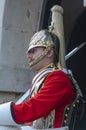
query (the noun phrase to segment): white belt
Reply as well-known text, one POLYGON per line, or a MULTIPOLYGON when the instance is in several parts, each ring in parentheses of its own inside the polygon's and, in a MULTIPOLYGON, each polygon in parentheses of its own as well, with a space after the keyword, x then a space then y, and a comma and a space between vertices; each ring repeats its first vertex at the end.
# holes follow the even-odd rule
MULTIPOLYGON (((62 128, 57 128, 45 129, 44 130, 69 130, 69 128, 67 127, 60 127, 62 128)), ((37 130, 33 128, 28 126, 24 126, 23 125, 22 130, 37 130)), ((39 130, 43 130, 44 129, 41 129, 39 130)))

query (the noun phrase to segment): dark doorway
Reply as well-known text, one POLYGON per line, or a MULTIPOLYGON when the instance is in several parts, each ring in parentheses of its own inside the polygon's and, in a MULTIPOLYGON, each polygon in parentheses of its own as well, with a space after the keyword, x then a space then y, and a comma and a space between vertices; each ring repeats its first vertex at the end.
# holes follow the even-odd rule
MULTIPOLYGON (((86 58, 85 60, 86 52, 86 45, 83 47, 75 54, 67 61, 67 67, 72 70, 73 74, 79 85, 81 89, 84 96, 85 101, 86 99, 86 81, 85 83, 86 79, 86 58)), ((67 49, 67 53, 71 52, 70 51, 84 42, 86 42, 86 9, 78 18, 76 21, 74 26, 71 32, 71 34, 69 38, 68 37, 67 45, 68 45, 67 49)), ((78 122, 78 130, 86 130, 86 111, 82 120, 83 121, 78 122)))
POLYGON ((55 5, 61 5, 62 0, 44 0, 43 5, 41 17, 41 20, 39 26, 39 30, 48 28, 50 26, 51 22, 51 14, 52 16, 51 12, 51 8, 55 5))
MULTIPOLYGON (((80 49, 74 56, 70 58, 71 59, 67 61, 67 65, 69 69, 70 67, 72 71, 82 90, 85 98, 86 100, 86 81, 85 83, 86 79, 86 75, 85 77, 86 71, 86 62, 85 58, 86 52, 86 45, 80 49)), ((72 31, 71 30, 71 34, 68 40, 67 54, 69 51, 70 53, 70 51, 84 42, 86 42, 86 11, 85 11, 77 18, 79 19, 77 19, 72 31)))

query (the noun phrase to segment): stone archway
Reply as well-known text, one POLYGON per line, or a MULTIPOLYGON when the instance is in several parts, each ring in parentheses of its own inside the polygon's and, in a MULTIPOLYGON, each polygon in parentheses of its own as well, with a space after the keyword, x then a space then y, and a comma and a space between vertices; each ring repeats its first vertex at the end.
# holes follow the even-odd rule
POLYGON ((11 99, 12 100, 16 100, 15 95, 23 94, 26 90, 28 90, 31 81, 34 74, 28 67, 26 53, 28 46, 30 38, 37 29, 39 24, 41 11, 42 3, 44 1, 37 0, 37 3, 34 4, 34 0, 4 0, 0 2, 0 103, 5 102, 11 99), (4 92, 4 97, 3 95, 4 92), (9 93, 10 91, 10 95, 9 93), (13 96, 12 94, 13 92, 13 96))

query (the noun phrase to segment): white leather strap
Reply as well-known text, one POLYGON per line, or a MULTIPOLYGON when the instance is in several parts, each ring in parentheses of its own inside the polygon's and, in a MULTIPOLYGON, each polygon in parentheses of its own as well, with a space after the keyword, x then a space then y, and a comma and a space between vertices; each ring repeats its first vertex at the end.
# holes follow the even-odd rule
MULTIPOLYGON (((68 130, 70 129, 66 126, 67 127, 56 128, 44 129, 41 130, 68 130)), ((37 130, 33 128, 34 127, 27 126, 23 126, 22 128, 21 126, 21 130, 37 130)))

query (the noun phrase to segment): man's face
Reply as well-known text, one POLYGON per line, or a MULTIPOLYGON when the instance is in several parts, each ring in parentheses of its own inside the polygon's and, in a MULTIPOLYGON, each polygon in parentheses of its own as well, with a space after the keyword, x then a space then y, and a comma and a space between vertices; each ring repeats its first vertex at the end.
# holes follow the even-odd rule
MULTIPOLYGON (((29 63, 34 61, 35 60, 39 57, 40 57, 40 56, 44 51, 45 48, 43 47, 34 47, 36 48, 32 48, 27 54, 28 60, 29 63)), ((31 67, 33 69, 37 71, 44 67, 47 63, 47 59, 48 61, 47 56, 44 57, 44 58, 37 63, 31 67)))

